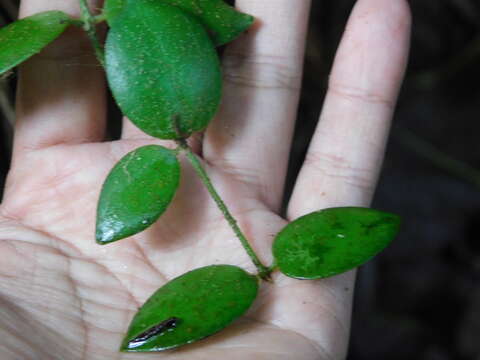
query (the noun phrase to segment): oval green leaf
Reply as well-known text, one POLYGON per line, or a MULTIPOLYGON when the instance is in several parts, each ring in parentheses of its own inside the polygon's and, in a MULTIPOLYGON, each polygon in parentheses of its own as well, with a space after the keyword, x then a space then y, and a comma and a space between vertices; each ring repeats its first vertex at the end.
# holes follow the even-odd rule
POLYGON ((312 279, 328 277, 347 271, 363 264, 385 248, 395 237, 398 232, 400 224, 400 218, 396 215, 367 208, 351 207, 333 208, 311 213, 297 219, 289 224, 276 236, 273 246, 273 254, 280 270, 287 276, 302 279, 312 279))
POLYGON ((70 24, 71 18, 66 14, 60 11, 47 11, 27 17, 12 23, 7 26, 0 29, 0 74, 6 72, 42 50, 47 45, 57 38, 70 24))
POLYGON ((118 162, 111 171, 105 181, 101 192, 97 210, 96 239, 99 244, 105 244, 128 237, 142 231, 155 222, 166 209, 174 196, 179 184, 180 168, 175 152, 158 145, 149 145, 137 149, 129 153, 118 162))
POLYGON ((231 42, 249 28, 255 20, 253 16, 237 11, 235 8, 229 5, 222 0, 163 0, 172 5, 177 6, 183 10, 195 15, 208 30, 213 41, 218 46, 231 42))
POLYGON ((237 266, 225 265, 213 265, 191 271, 172 280, 155 292, 140 309, 132 320, 126 336, 121 346, 122 351, 136 352, 159 351, 170 349, 202 339, 215 333, 224 328, 247 311, 258 294, 258 279, 237 266))
POLYGON ((121 15, 111 25, 106 44, 106 69, 109 84, 115 99, 123 112, 131 121, 143 131, 152 136, 164 139, 175 139, 189 136, 193 132, 203 130, 216 113, 221 98, 221 74, 219 61, 213 44, 204 28, 195 18, 176 7, 167 5, 160 1, 145 0, 125 1, 121 15))

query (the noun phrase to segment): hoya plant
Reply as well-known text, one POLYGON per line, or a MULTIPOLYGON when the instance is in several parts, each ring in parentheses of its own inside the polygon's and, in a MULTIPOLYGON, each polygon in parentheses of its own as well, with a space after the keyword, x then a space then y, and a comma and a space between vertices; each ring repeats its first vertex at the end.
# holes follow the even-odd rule
POLYGON ((385 248, 397 234, 400 221, 397 215, 368 208, 346 207, 322 209, 296 219, 282 229, 275 237, 272 248, 273 264, 265 264, 260 260, 187 141, 193 133, 205 130, 217 111, 221 100, 222 78, 217 47, 233 41, 253 24, 254 18, 238 11, 221 0, 107 0, 100 14, 93 16, 85 0, 80 0, 81 18, 75 19, 59 11, 48 11, 24 18, 0 30, 0 73, 6 72, 40 51, 59 36, 70 26, 81 26, 90 38, 99 62, 105 69, 110 89, 120 109, 143 132, 156 138, 173 140, 178 147, 171 149, 155 144, 140 147, 127 154, 111 170, 104 182, 98 202, 95 239, 100 246, 121 240, 143 231, 155 223, 174 200, 183 169, 178 157, 186 157, 258 271, 254 274, 234 265, 212 265, 192 270, 166 283, 147 300, 134 317, 120 346, 121 351, 136 352, 163 351, 194 342, 220 331, 242 315, 251 307, 263 282, 272 281, 272 272, 279 271, 289 277, 301 280, 313 280, 337 275, 362 265, 385 248), (104 45, 97 36, 96 25, 105 21, 109 26, 104 45))

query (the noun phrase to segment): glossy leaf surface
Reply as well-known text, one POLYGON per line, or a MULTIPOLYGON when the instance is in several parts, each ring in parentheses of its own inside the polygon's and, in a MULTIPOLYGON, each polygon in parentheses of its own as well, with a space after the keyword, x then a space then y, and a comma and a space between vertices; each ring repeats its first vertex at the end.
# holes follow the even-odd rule
POLYGON ((97 212, 96 239, 99 244, 104 244, 130 236, 142 231, 155 222, 166 209, 173 198, 179 184, 180 172, 179 163, 173 151, 157 145, 149 145, 134 150, 121 159, 112 169, 104 183, 99 200, 97 212))
POLYGON ((180 9, 157 0, 127 0, 120 15, 111 25, 106 44, 106 67, 109 84, 116 101, 126 116, 143 131, 152 136, 164 139, 172 139, 187 136, 206 127, 217 111, 221 95, 221 74, 219 61, 213 44, 203 26, 193 17, 180 9))
POLYGON ((165 2, 178 7, 197 16, 202 23, 209 31, 210 35, 217 46, 225 44, 233 40, 250 27, 254 21, 254 17, 238 11, 233 7, 229 5, 222 0, 164 0, 165 2))
POLYGON ((155 292, 141 308, 132 321, 121 347, 121 351, 160 351, 169 349, 199 340, 215 333, 224 328, 247 311, 257 296, 258 288, 258 281, 256 277, 249 274, 239 267, 228 265, 213 265, 194 270, 172 280, 155 292))
POLYGON ((309 214, 299 218, 289 224, 276 236, 273 246, 273 253, 280 270, 288 276, 301 279, 312 279, 332 276, 347 271, 363 264, 385 248, 394 238, 399 230, 400 218, 396 215, 367 208, 349 207, 342 208, 331 208, 309 214))
POLYGON ((24 18, 8 25, 0 29, 0 74, 6 72, 37 53, 63 33, 70 23, 70 17, 66 14, 60 11, 47 11, 24 18))

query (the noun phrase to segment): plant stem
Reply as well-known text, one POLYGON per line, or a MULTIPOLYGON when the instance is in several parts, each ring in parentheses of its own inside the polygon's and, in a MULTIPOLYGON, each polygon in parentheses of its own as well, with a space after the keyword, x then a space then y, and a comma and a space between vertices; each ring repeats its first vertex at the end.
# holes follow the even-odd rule
POLYGON ((89 37, 94 49, 97 58, 101 65, 104 66, 104 51, 101 45, 97 35, 96 29, 96 25, 97 21, 95 16, 93 16, 89 8, 86 0, 80 0, 81 17, 84 23, 83 28, 87 33, 88 37, 89 37))
POLYGON ((106 21, 107 18, 105 13, 101 12, 103 13, 100 13, 100 14, 93 17, 95 24, 98 24, 102 22, 106 21))
POLYGON ((185 151, 187 158, 200 178, 230 226, 238 239, 256 267, 258 271, 258 276, 266 281, 270 280, 270 274, 272 269, 263 265, 251 246, 250 245, 246 237, 239 227, 236 220, 232 215, 224 202, 214 187, 208 175, 197 157, 188 145, 184 139, 176 141, 179 147, 185 151))

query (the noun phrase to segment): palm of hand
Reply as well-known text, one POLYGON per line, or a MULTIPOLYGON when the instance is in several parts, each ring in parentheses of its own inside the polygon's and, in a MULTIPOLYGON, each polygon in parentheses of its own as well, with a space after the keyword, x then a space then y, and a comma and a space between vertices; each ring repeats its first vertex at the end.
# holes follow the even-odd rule
MULTIPOLYGON (((42 354, 45 358, 96 359, 119 357, 117 349, 135 311, 157 288, 172 278, 197 267, 217 263, 238 264, 253 271, 251 264, 218 210, 209 199, 201 184, 188 170, 183 172, 181 187, 171 207, 152 228, 130 239, 106 246, 97 245, 94 241, 94 226, 95 206, 102 180, 121 154, 127 149, 143 145, 141 141, 119 141, 110 143, 58 146, 41 150, 31 155, 25 171, 17 171, 9 189, 16 197, 7 197, 3 210, 12 220, 2 219, 2 258, 0 264, 3 292, 11 294, 11 300, 1 305, 17 315, 10 325, 15 327, 26 354, 42 354)), ((182 358, 188 353, 189 358, 222 358, 236 348, 238 359, 280 354, 286 358, 313 359, 318 352, 314 343, 291 329, 303 317, 311 317, 308 302, 310 284, 278 278, 272 285, 265 287, 245 321, 207 341, 165 356, 182 358), (292 309, 291 293, 303 293, 304 304, 296 304, 304 312, 303 316, 292 309)), ((287 223, 268 208, 262 201, 251 196, 248 185, 232 179, 215 168, 209 168, 221 192, 227 194, 227 201, 234 205, 233 210, 250 238, 257 239, 263 258, 268 258, 268 241, 287 223)), ((321 316, 331 316, 328 311, 321 316)), ((162 358, 156 353, 152 358, 162 358)))

